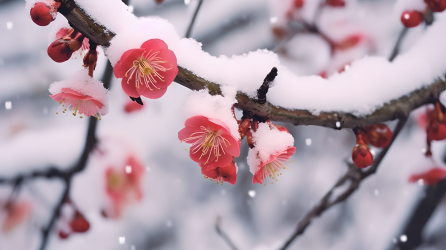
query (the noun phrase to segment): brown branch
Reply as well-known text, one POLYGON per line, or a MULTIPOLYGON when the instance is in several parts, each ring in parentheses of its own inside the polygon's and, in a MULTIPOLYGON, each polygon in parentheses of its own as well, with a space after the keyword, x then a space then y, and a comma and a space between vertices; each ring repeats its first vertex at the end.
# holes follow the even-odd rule
POLYGON ((398 123, 394 131, 391 143, 387 147, 383 149, 375 159, 373 165, 365 171, 360 170, 353 165, 348 163, 349 169, 326 194, 313 209, 312 209, 300 220, 296 229, 291 236, 279 250, 286 250, 294 240, 305 231, 312 221, 314 219, 333 206, 347 199, 353 192, 357 190, 361 182, 372 174, 375 173, 378 167, 396 138, 406 123, 407 118, 401 118, 398 123), (342 187, 347 181, 350 181, 348 188, 335 198, 331 198, 335 189, 342 187))
MULTIPOLYGON (((427 87, 416 90, 390 102, 377 109, 372 113, 363 117, 358 117, 352 114, 343 112, 322 112, 318 115, 313 115, 310 111, 297 109, 291 110, 281 107, 275 106, 268 102, 264 105, 260 105, 253 99, 249 98, 247 94, 238 91, 236 96, 237 102, 234 106, 240 109, 250 111, 261 117, 269 117, 271 120, 291 123, 295 125, 312 125, 328 127, 336 129, 361 127, 401 118, 406 117, 412 110, 429 103, 435 102, 442 91, 446 89, 446 83, 439 79, 427 87)), ((116 35, 105 27, 98 24, 71 0, 57 0, 63 4, 59 12, 67 18, 71 25, 97 44, 104 46, 109 46, 111 39, 116 35)), ((174 81, 192 90, 198 90, 207 89, 211 95, 222 95, 220 85, 207 80, 182 67, 179 66, 179 72, 174 81)))

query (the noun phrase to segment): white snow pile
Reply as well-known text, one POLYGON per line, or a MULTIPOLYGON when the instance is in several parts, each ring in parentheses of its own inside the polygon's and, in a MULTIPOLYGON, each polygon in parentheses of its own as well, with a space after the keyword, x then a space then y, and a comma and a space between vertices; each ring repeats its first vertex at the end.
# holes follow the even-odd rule
MULTIPOLYGON (((328 79, 324 79, 318 76, 300 77, 292 73, 280 63, 277 55, 267 50, 260 50, 241 55, 213 57, 201 49, 201 44, 192 39, 180 38, 175 29, 168 21, 157 18, 137 18, 127 11, 127 7, 118 0, 77 0, 78 4, 84 8, 93 18, 117 34, 111 41, 111 46, 107 49, 106 54, 114 66, 123 53, 130 49, 139 48, 144 41, 154 38, 158 38, 164 40, 177 56, 179 66, 183 67, 208 80, 219 84, 233 86, 238 90, 253 96, 265 77, 272 67, 278 67, 279 74, 275 81, 275 85, 268 93, 267 98, 272 104, 290 109, 302 109, 309 110, 316 114, 322 111, 330 111, 349 112, 360 117, 369 114, 386 103, 432 83, 436 77, 440 76, 446 71, 446 35, 443 31, 446 24, 445 13, 438 13, 436 22, 428 28, 423 37, 406 53, 399 56, 392 64, 384 57, 366 57, 352 63, 348 71, 333 75, 328 79), (103 6, 108 6, 105 12, 103 6)), ((405 8, 413 1, 398 1, 397 5, 408 2, 405 8)))
POLYGON ((89 76, 87 69, 81 69, 74 74, 71 78, 58 82, 51 84, 49 88, 49 92, 53 95, 61 93, 63 88, 69 88, 83 95, 89 96, 103 104, 103 107, 98 111, 103 115, 108 114, 108 90, 104 88, 101 82, 89 76))
POLYGON ((249 150, 247 160, 251 173, 255 174, 257 166, 262 162, 266 162, 270 156, 281 152, 294 145, 294 140, 293 136, 289 133, 285 131, 280 131, 275 127, 270 128, 269 123, 260 123, 257 131, 253 133, 253 137, 255 145, 254 148, 249 150))
POLYGON ((201 115, 210 118, 217 119, 223 121, 230 130, 231 133, 235 138, 240 139, 240 135, 238 131, 238 126, 237 122, 234 118, 231 109, 235 101, 235 92, 231 95, 229 92, 225 93, 225 97, 219 95, 215 96, 210 95, 204 90, 200 91, 195 91, 191 93, 186 102, 184 106, 184 115, 186 119, 194 116, 201 115), (234 98, 228 98, 228 96, 232 96, 234 98))

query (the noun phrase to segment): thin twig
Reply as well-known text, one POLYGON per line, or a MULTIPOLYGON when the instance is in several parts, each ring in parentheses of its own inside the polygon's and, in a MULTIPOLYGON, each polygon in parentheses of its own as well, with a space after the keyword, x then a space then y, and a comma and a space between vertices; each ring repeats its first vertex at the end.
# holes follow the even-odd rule
MULTIPOLYGON (((89 122, 84 149, 80 158, 76 165, 69 169, 65 171, 54 172, 56 176, 63 179, 65 183, 65 188, 63 194, 59 200, 52 213, 51 219, 46 227, 42 231, 42 240, 39 250, 45 250, 48 241, 49 234, 60 214, 60 210, 68 197, 72 178, 74 177, 74 175, 84 170, 86 166, 90 153, 94 148, 97 142, 96 133, 97 124, 98 120, 94 117, 90 117, 89 122)), ((105 88, 109 88, 111 80, 111 76, 110 76, 113 72, 110 62, 108 62, 104 73, 102 79, 105 88)), ((52 172, 49 169, 48 172, 52 172)))
POLYGON ((192 19, 190 23, 185 36, 186 38, 190 38, 192 30, 193 27, 197 16, 203 2, 203 0, 199 0, 199 2, 195 11, 192 19))
POLYGON ((70 182, 65 182, 65 187, 62 195, 57 204, 53 209, 51 218, 48 224, 42 231, 42 240, 41 244, 39 248, 41 250, 45 250, 48 242, 49 236, 49 234, 54 224, 59 217, 60 215, 61 209, 65 201, 69 194, 70 186, 70 182))
POLYGON ((405 242, 399 240, 398 244, 393 245, 390 249, 409 250, 415 249, 422 244, 423 240, 423 232, 426 225, 429 220, 437 207, 446 193, 446 180, 443 180, 436 185, 427 187, 423 191, 425 195, 418 203, 415 207, 407 222, 407 223, 402 231, 401 235, 406 235, 407 239, 405 242))
POLYGON ((390 58, 389 56, 389 61, 392 62, 398 54, 400 49, 401 44, 403 40, 403 39, 407 33, 408 29, 407 27, 404 27, 401 31, 396 42, 391 54, 390 58))
POLYGON ((279 250, 286 250, 294 240, 305 231, 312 221, 314 219, 333 206, 347 199, 359 186, 362 181, 372 174, 375 173, 382 160, 385 156, 387 154, 388 150, 404 126, 408 118, 400 118, 400 119, 394 131, 392 139, 390 144, 385 149, 384 148, 376 158, 373 165, 365 171, 361 171, 361 170, 353 166, 349 166, 349 170, 338 180, 334 187, 332 187, 313 209, 310 210, 299 222, 296 229, 289 239, 287 239, 285 243, 279 250), (348 188, 330 202, 330 199, 335 189, 342 186, 347 180, 350 180, 350 184, 348 188))
POLYGON ((228 245, 232 250, 238 250, 238 249, 232 241, 225 232, 221 229, 220 225, 221 221, 221 218, 218 216, 216 220, 215 229, 216 231, 228 245))

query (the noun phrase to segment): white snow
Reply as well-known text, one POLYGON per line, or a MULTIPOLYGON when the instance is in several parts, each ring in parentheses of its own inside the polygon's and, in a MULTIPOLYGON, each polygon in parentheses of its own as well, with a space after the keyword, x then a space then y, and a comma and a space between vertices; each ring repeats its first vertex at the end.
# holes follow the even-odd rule
MULTIPOLYGON (((290 72, 286 67, 282 66, 276 54, 265 50, 260 50, 242 55, 227 57, 223 56, 214 57, 201 50, 201 44, 191 39, 180 39, 173 26, 166 21, 159 18, 144 18, 136 19, 126 18, 132 13, 116 8, 116 16, 122 17, 128 22, 124 29, 118 30, 118 26, 112 22, 118 20, 123 23, 120 18, 106 18, 102 15, 94 16, 102 23, 109 23, 117 35, 111 42, 111 46, 105 52, 114 65, 126 50, 137 48, 146 40, 153 38, 163 39, 176 54, 179 66, 185 67, 200 76, 216 83, 234 86, 240 91, 253 95, 271 68, 275 66, 279 69, 279 74, 267 97, 272 104, 291 109, 306 109, 316 113, 323 111, 336 111, 349 112, 359 116, 366 115, 390 101, 433 82, 435 78, 442 74, 446 68, 446 49, 443 45, 446 41, 446 35, 442 31, 446 23, 445 15, 439 15, 437 20, 411 50, 400 56, 392 63, 388 62, 386 58, 370 56, 356 61, 351 64, 348 71, 340 74, 335 74, 327 80, 317 76, 299 77, 290 72)), ((107 1, 107 3, 119 2, 119 0, 107 1)), ((91 14, 101 11, 92 9, 91 14)))
POLYGON ((276 153, 283 151, 289 147, 294 145, 294 140, 293 136, 289 133, 285 131, 280 131, 275 127, 270 128, 269 123, 260 123, 257 131, 253 133, 253 137, 255 146, 254 148, 249 150, 247 159, 250 171, 254 175, 260 162, 266 162, 270 156, 276 153))
POLYGON ((103 104, 103 107, 98 111, 103 115, 108 114, 108 90, 104 88, 101 82, 89 76, 87 69, 81 69, 74 74, 71 78, 58 82, 53 83, 49 88, 49 92, 53 95, 61 93, 63 88, 69 88, 81 94, 89 96, 103 104))
POLYGON ((195 91, 190 94, 184 106, 184 116, 185 120, 193 116, 201 115, 208 118, 212 118, 217 119, 223 121, 230 130, 233 137, 240 139, 240 135, 238 131, 238 125, 232 114, 232 106, 235 101, 235 91, 231 94, 228 90, 224 98, 220 95, 212 96, 210 95, 204 90, 200 91, 195 91))

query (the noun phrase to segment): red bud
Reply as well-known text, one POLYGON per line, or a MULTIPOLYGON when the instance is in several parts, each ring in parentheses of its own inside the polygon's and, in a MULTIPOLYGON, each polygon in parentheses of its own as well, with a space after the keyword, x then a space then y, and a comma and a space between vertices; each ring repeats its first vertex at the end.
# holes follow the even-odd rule
POLYGON ((246 134, 247 139, 247 143, 248 145, 251 149, 254 148, 255 144, 254 143, 253 136, 251 131, 250 128, 247 132, 247 136, 246 134))
POLYGON ((69 60, 72 55, 73 51, 70 50, 69 45, 67 41, 62 39, 59 39, 50 44, 50 45, 47 50, 47 52, 50 58, 54 61, 60 63, 64 62, 68 60, 69 60))
POLYGON ((74 232, 83 233, 89 230, 90 226, 89 222, 85 219, 85 217, 79 212, 77 211, 76 210, 74 219, 70 222, 70 226, 73 231, 74 232))
POLYGON ((391 130, 389 129, 387 125, 383 124, 377 124, 369 126, 368 126, 364 128, 364 136, 363 138, 365 142, 370 144, 378 148, 382 148, 387 147, 390 143, 393 135, 391 130))
POLYGON ((359 168, 364 168, 373 164, 373 157, 367 144, 363 141, 362 136, 363 135, 359 134, 357 136, 357 143, 353 149, 352 154, 352 159, 355 165, 359 168))
POLYGON ((49 5, 45 3, 41 2, 38 2, 31 8, 30 13, 32 19, 37 25, 42 26, 46 26, 53 21, 57 11, 57 9, 61 4, 57 2, 53 2, 53 4, 49 5))
POLYGON ((344 0, 326 0, 326 4, 331 6, 334 7, 344 7, 345 5, 345 4, 344 0))
POLYGON ((70 234, 65 232, 61 230, 58 232, 59 238, 64 239, 68 238, 70 234))
POLYGON ((445 10, 446 8, 446 1, 444 0, 425 0, 426 3, 433 12, 441 12, 445 10))

